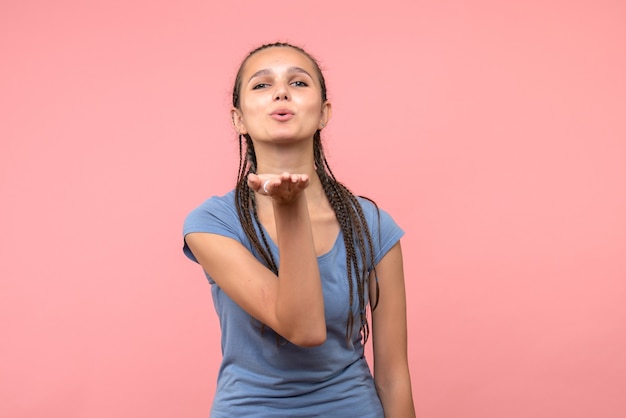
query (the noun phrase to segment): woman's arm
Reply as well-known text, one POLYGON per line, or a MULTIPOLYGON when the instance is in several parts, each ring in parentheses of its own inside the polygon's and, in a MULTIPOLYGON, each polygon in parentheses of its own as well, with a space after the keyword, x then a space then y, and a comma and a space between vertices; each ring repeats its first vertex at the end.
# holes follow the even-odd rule
MULTIPOLYGON (((376 267, 379 280, 379 286, 380 296, 378 305, 372 315, 372 327, 374 362, 374 378, 378 394, 381 400, 386 418, 406 418, 415 417, 415 413, 408 365, 406 303, 402 255, 399 241, 382 259, 376 267)), ((371 277, 371 295, 373 295, 375 277, 371 277)))
MULTIPOLYGON (((326 327, 322 287, 304 189, 308 184, 308 177, 284 174, 265 185, 272 198, 280 260, 278 276, 263 265, 241 244, 233 239, 210 233, 190 233, 184 239, 202 267, 220 287, 227 294, 244 310, 294 344, 302 346, 314 346, 322 344, 326 338, 326 327)), ((262 185, 256 175, 253 181, 249 182, 254 191, 262 185)))

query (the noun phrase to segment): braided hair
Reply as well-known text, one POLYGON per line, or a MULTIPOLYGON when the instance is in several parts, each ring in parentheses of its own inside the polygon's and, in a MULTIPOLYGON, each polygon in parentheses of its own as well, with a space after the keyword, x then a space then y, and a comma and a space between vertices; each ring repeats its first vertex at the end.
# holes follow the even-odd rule
MULTIPOLYGON (((360 325, 359 329, 363 342, 367 342, 369 335, 369 326, 366 308, 366 299, 369 283, 369 264, 375 276, 373 242, 369 228, 360 204, 354 194, 344 185, 336 179, 325 157, 321 140, 320 129, 313 136, 314 165, 325 194, 335 214, 342 232, 346 251, 346 269, 349 292, 349 311, 346 323, 346 340, 350 343, 355 319, 353 313, 355 293, 357 298, 360 325)), ((259 220, 255 195, 246 182, 249 173, 256 173, 256 156, 251 136, 239 134, 239 164, 235 196, 235 203, 242 228, 265 265, 277 275, 278 268, 267 239, 259 220)), ((256 53, 269 48, 283 47, 295 49, 310 59, 316 71, 321 87, 322 103, 327 101, 327 91, 324 77, 316 60, 302 48, 286 43, 279 42, 263 45, 251 51, 243 61, 236 76, 233 91, 232 106, 240 109, 240 100, 243 70, 248 59, 256 53)), ((377 279, 371 309, 375 309, 378 302, 379 289, 377 279)), ((365 198, 374 204, 372 200, 365 198)))

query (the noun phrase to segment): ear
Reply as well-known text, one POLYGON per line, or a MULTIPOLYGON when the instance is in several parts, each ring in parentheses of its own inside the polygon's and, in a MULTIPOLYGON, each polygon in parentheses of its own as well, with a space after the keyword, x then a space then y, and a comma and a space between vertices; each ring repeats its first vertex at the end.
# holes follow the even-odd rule
POLYGON ((318 129, 320 130, 324 128, 328 123, 332 115, 332 104, 328 101, 326 101, 322 106, 320 121, 318 129))
POLYGON ((231 111, 231 118, 233 125, 238 132, 239 134, 243 135, 247 134, 247 130, 243 121, 243 116, 240 110, 236 108, 232 108, 231 111))

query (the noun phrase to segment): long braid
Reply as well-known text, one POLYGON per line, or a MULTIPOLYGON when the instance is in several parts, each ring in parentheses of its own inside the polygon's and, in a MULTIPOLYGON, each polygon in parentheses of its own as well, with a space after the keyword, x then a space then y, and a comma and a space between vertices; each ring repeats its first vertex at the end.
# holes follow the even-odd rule
MULTIPOLYGON (((368 264, 375 271, 374 261, 373 244, 370 231, 361 206, 357 199, 345 185, 337 181, 324 154, 319 131, 314 135, 314 158, 316 171, 329 202, 334 211, 343 234, 346 251, 346 266, 349 289, 349 315, 346 326, 346 336, 349 341, 354 321, 353 313, 354 293, 353 273, 356 279, 360 325, 360 330, 363 340, 367 341, 369 334, 369 325, 367 320, 366 303, 365 296, 367 292, 369 281, 369 275, 368 264)), ((374 296, 377 304, 378 298, 378 286, 376 282, 376 292, 374 296)))
MULTIPOLYGON (((320 137, 314 144, 315 150, 319 149, 319 156, 320 160, 332 179, 336 181, 334 174, 324 155, 320 137)), ((374 248, 371 234, 360 205, 355 205, 359 219, 362 221, 366 228, 365 232, 368 248, 372 249, 374 248)), ((375 267, 374 262, 374 257, 373 252, 370 252, 370 260, 373 272, 376 280, 375 285, 375 300, 372 306, 372 311, 376 309, 379 299, 379 289, 375 267)), ((364 196, 358 196, 372 203, 376 207, 378 224, 380 224, 380 213, 376 204, 373 200, 364 196)), ((351 192, 346 187, 346 190, 350 196, 353 196, 351 192)), ((381 238, 379 233, 379 244, 381 238)))
POLYGON ((348 316, 346 326, 346 336, 349 341, 351 335, 354 321, 353 309, 354 291, 353 272, 358 273, 358 265, 355 265, 354 260, 356 255, 354 249, 354 237, 349 214, 349 206, 344 198, 344 194, 340 187, 340 185, 325 173, 317 170, 323 188, 336 217, 343 235, 344 242, 346 249, 346 275, 348 279, 348 286, 349 292, 348 296, 349 306, 348 316))
POLYGON ((258 217, 255 195, 250 189, 247 182, 248 174, 256 172, 256 158, 251 140, 246 136, 246 157, 244 161, 243 155, 242 134, 239 137, 239 148, 240 156, 239 171, 235 196, 236 207, 239 219, 246 235, 251 241, 253 246, 259 254, 268 268, 278 275, 278 268, 273 256, 268 242, 258 217), (255 228, 255 223, 260 234, 263 244, 262 246, 255 228))

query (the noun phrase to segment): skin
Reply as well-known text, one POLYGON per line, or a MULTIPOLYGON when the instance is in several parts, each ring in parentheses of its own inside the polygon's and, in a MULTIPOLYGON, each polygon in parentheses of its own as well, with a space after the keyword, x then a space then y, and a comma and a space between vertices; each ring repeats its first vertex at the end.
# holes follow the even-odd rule
MULTIPOLYGON (((324 193, 313 166, 313 134, 326 126, 332 114, 331 102, 322 102, 320 84, 314 65, 307 56, 292 48, 275 47, 258 52, 249 58, 243 68, 240 107, 231 109, 233 124, 239 133, 250 135, 255 147, 258 175, 252 173, 248 179, 249 186, 257 195, 259 219, 279 248, 281 262, 278 276, 266 268, 245 248, 233 239, 213 234, 193 233, 186 236, 187 243, 202 266, 223 290, 248 313, 294 344, 307 347, 323 344, 327 338, 321 280, 316 258, 331 249, 340 231, 335 215, 324 193)), ((414 413, 407 357, 406 308, 401 246, 398 242, 383 258, 377 266, 381 296, 378 307, 372 314, 375 383, 387 417, 413 417, 414 413)))

